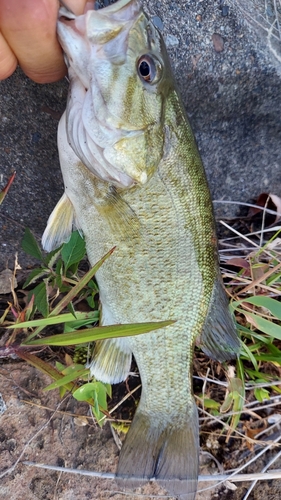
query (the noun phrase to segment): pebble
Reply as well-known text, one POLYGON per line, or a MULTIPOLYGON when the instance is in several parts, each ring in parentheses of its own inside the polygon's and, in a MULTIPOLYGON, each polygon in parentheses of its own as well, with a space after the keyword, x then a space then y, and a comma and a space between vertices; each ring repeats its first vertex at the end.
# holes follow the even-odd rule
POLYGON ((224 41, 220 34, 216 33, 215 32, 212 36, 213 45, 216 52, 220 53, 221 52, 224 50, 224 41))
POLYGON ((174 48, 178 46, 179 44, 179 40, 175 35, 169 34, 165 37, 166 48, 174 48))
POLYGON ((155 27, 157 28, 161 31, 163 30, 164 26, 163 22, 159 16, 153 16, 152 19, 152 21, 155 27))
POLYGON ((281 415, 279 414, 273 414, 268 417, 268 423, 271 424, 275 424, 281 421, 281 415))
POLYGON ((223 17, 224 17, 228 16, 229 12, 229 6, 225 5, 223 5, 222 8, 222 12, 221 12, 223 17))
POLYGON ((0 417, 7 409, 6 405, 4 401, 1 392, 0 395, 0 417))

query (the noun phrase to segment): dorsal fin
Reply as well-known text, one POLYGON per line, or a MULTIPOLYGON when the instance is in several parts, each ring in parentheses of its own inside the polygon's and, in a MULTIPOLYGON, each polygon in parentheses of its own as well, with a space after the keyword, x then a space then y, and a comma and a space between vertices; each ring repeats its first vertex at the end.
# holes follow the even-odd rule
POLYGON ((230 312, 227 297, 221 280, 217 280, 214 285, 213 292, 211 299, 209 310, 201 335, 196 342, 209 357, 221 362, 234 358, 238 356, 241 348, 241 344, 233 318, 230 312))

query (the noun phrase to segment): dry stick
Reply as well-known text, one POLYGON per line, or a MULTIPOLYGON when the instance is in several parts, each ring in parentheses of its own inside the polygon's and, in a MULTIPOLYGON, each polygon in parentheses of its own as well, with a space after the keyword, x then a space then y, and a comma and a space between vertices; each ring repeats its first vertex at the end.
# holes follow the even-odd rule
POLYGON ((273 24, 270 27, 268 31, 267 39, 268 41, 269 49, 273 54, 279 62, 281 62, 281 58, 277 52, 272 45, 271 40, 271 39, 274 35, 273 34, 273 30, 276 20, 275 20, 273 24))
POLYGON ((141 498, 145 498, 152 499, 150 498, 163 499, 172 499, 172 500, 176 497, 171 497, 171 495, 159 495, 143 494, 131 492, 119 491, 114 489, 114 491, 110 490, 105 490, 105 493, 109 493, 112 495, 110 496, 115 496, 117 494, 125 496, 136 497, 141 498))
MULTIPOLYGON (((255 286, 260 285, 260 283, 270 276, 279 269, 281 268, 281 262, 278 262, 280 263, 271 269, 266 273, 259 278, 251 282, 251 284, 250 284, 240 291, 240 294, 245 293, 255 286)), ((221 223, 226 227, 231 230, 238 235, 254 245, 256 247, 260 249, 259 245, 253 242, 243 235, 242 235, 237 231, 221 220, 220 223, 221 223)), ((264 253, 267 253, 272 258, 271 254, 265 250, 264 249, 264 253)))
MULTIPOLYGON (((276 18, 277 29, 278 29, 280 41, 281 41, 281 33, 279 21, 279 14, 277 9, 276 0, 274 0, 274 10, 276 18)), ((280 4, 280 0, 279 0, 279 2, 280 4)))
POLYGON ((281 262, 278 263, 278 264, 260 277, 253 281, 252 280, 252 284, 248 285, 238 293, 242 294, 248 292, 250 289, 258 285, 260 285, 261 282, 265 280, 281 268, 281 262))
MULTIPOLYGON (((278 296, 281 295, 281 292, 274 288, 264 284, 257 280, 253 281, 247 280, 245 278, 241 278, 237 276, 235 276, 235 280, 241 282, 245 283, 249 283, 246 288, 247 288, 247 291, 257 284, 259 285, 259 287, 272 292, 273 293, 278 296)), ((223 277, 233 278, 233 275, 229 273, 223 273, 223 277)), ((245 293, 245 289, 242 289, 244 290, 239 291, 239 296, 242 292, 245 293)), ((269 276, 274 270, 274 268, 270 271, 269 276)), ((262 277, 263 280, 265 275, 265 273, 262 277)), ((238 285, 240 283, 237 283, 237 287, 238 285)))
MULTIPOLYGON (((205 382, 205 381, 217 384, 218 385, 220 385, 224 387, 228 387, 229 384, 227 382, 223 382, 215 379, 207 378, 209 377, 205 377, 195 376, 194 374, 193 379, 197 379, 202 381, 205 382)), ((281 380, 280 383, 281 385, 281 380)))
MULTIPOLYGON (((213 488, 226 481, 238 482, 279 479, 281 478, 281 469, 276 471, 265 473, 236 474, 236 472, 229 474, 199 475, 198 480, 200 482, 214 482, 219 480, 219 483, 210 488, 213 488)), ((107 473, 62 467, 31 462, 29 461, 24 461, 23 464, 29 466, 61 472, 69 473, 112 480, 117 479, 116 473, 107 473)), ((154 478, 149 479, 145 478, 137 478, 138 482, 144 481, 144 483, 158 481, 154 478)), ((236 470, 241 470, 246 467, 263 453, 259 453, 256 457, 236 470)), ((206 491, 210 487, 197 491, 206 491)), ((123 479, 118 476, 118 480, 123 479)), ((280 440, 281 436, 277 439, 280 440)))
POLYGON ((281 213, 279 213, 274 210, 268 209, 268 208, 253 204, 236 201, 224 200, 213 200, 213 203, 222 204, 231 204, 236 205, 245 206, 253 208, 256 208, 267 213, 281 217, 281 213))
MULTIPOLYGON (((271 226, 273 227, 266 228, 264 229, 264 233, 268 232, 272 233, 270 232, 276 231, 276 232, 280 231, 281 227, 281 226, 271 226)), ((244 236, 249 237, 249 236, 258 235, 261 233, 261 230, 257 230, 257 231, 250 232, 245 234, 244 236)), ((233 240, 237 239, 236 238, 236 236, 231 236, 233 237, 227 237, 220 240, 221 243, 233 240)), ((239 231, 237 234, 242 237, 243 236, 241 232, 240 234, 239 231)), ((242 247, 243 249, 247 249, 247 247, 242 247)), ((233 230, 232 226, 231 229, 232 230, 233 230)), ((251 247, 250 250, 252 249, 251 247)), ((279 242, 280 244, 280 241, 279 242)))
POLYGON ((252 251, 253 249, 249 247, 245 247, 240 245, 234 247, 233 245, 224 243, 225 240, 220 240, 220 245, 222 245, 227 248, 221 249, 219 251, 220 254, 224 259, 229 260, 233 256, 223 255, 222 254, 232 251, 233 252, 239 252, 243 251, 244 252, 248 251, 252 251))
MULTIPOLYGON (((281 385, 281 380, 277 380, 270 383, 262 383, 254 384, 246 383, 245 386, 246 390, 252 390, 256 388, 260 388, 270 387, 274 385, 277 385, 275 386, 281 385)), ((281 394, 278 396, 281 398, 281 394)), ((280 401, 281 404, 281 399, 280 401)))
MULTIPOLYGON (((233 430, 240 438, 247 439, 248 442, 255 444, 256 442, 256 440, 252 438, 247 437, 241 432, 236 429, 232 429, 230 425, 225 422, 220 418, 216 416, 212 415, 208 412, 202 408, 199 408, 199 411, 209 417, 209 419, 213 420, 221 424, 225 428, 233 430)), ((199 399, 198 396, 195 395, 195 399, 199 399)), ((221 415, 222 418, 226 417, 224 416, 226 415, 221 415)), ((206 420, 204 421, 208 420, 206 418, 202 421, 206 420)), ((236 412, 239 414, 242 412, 236 412)), ((199 422, 201 420, 203 420, 199 418, 199 422)))
MULTIPOLYGON (((137 387, 132 390, 126 395, 124 396, 122 400, 113 407, 108 413, 111 414, 125 401, 135 392, 140 388, 141 388, 141 384, 140 383, 137 387)), ((103 421, 106 417, 106 415, 100 419, 100 422, 103 421)))
POLYGON ((58 476, 58 479, 57 479, 54 491, 53 500, 56 500, 57 498, 57 491, 58 487, 62 474, 62 472, 60 472, 58 476))
MULTIPOLYGON (((230 226, 222 220, 219 221, 219 222, 226 227, 231 231, 236 234, 241 238, 242 238, 252 245, 253 246, 258 249, 261 250, 261 247, 257 244, 244 235, 240 233, 232 227, 230 226)), ((263 249, 263 253, 267 254, 272 260, 272 254, 265 249, 263 249)))
MULTIPOLYGON (((263 238, 265 222, 265 219, 266 213, 264 209, 262 216, 262 222, 260 236, 260 247, 264 246, 263 245, 263 238)), ((265 209, 267 208, 270 197, 269 195, 266 200, 266 202, 264 207, 265 209)))
POLYGON ((279 420, 268 427, 264 429, 255 436, 256 439, 263 435, 264 434, 272 431, 275 427, 279 427, 280 429, 280 425, 281 415, 280 416, 279 414, 280 418, 279 420))
MULTIPOLYGON (((28 404, 32 406, 34 406, 40 409, 45 409, 49 411, 56 411, 57 413, 61 413, 66 416, 75 418, 79 419, 79 418, 83 417, 83 419, 92 420, 92 416, 78 414, 64 411, 65 410, 55 410, 52 408, 47 406, 36 404, 30 401, 26 400, 22 400, 23 403, 28 404)), ((113 418, 111 419, 107 418, 107 421, 111 421, 125 423, 131 423, 131 420, 117 419, 113 418)), ((89 421, 87 425, 90 425, 89 421)))

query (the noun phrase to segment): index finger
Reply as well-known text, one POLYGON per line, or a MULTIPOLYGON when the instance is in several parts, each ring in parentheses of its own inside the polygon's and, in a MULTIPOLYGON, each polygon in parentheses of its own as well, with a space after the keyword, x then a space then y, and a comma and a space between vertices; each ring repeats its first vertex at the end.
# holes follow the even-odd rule
POLYGON ((7 78, 13 73, 17 66, 17 60, 13 52, 10 48, 8 44, 2 34, 0 32, 0 80, 6 79, 7 78))

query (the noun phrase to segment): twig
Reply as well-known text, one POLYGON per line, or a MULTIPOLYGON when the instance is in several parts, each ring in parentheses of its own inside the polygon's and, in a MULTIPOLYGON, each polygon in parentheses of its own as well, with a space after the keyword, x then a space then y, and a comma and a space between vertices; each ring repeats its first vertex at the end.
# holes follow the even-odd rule
MULTIPOLYGON (((231 473, 208 475, 199 475, 198 480, 200 482, 214 482, 219 481, 218 485, 225 481, 239 482, 261 480, 281 479, 281 469, 273 472, 263 473, 236 474, 236 472, 231 473)), ((119 482, 122 478, 118 477, 113 473, 107 473, 62 467, 32 462, 28 461, 24 461, 23 464, 29 466, 61 472, 69 473, 113 480, 117 478, 119 482)), ((155 478, 148 479, 146 478, 136 478, 138 482, 143 482, 144 484, 148 482, 156 482, 155 478)), ((253 460, 253 459, 238 469, 241 470, 250 464, 253 460)), ((254 458, 256 459, 261 453, 254 458)), ((281 436, 277 439, 280 440, 281 436)), ((200 491, 206 491, 205 490, 198 490, 200 491)), ((217 485, 211 486, 216 487, 217 485)))
POLYGON ((280 42, 281 40, 281 33, 279 21, 279 16, 276 3, 276 0, 274 0, 274 9, 276 20, 277 27, 279 34, 280 42))
MULTIPOLYGON (((262 216, 262 222, 260 234, 260 247, 264 246, 263 245, 263 237, 265 226, 265 220, 266 212, 264 209, 262 216)), ((264 208, 267 209, 268 203, 270 199, 270 196, 268 196, 266 200, 266 202, 264 208)))
POLYGON ((224 200, 213 200, 213 203, 220 204, 230 204, 235 205, 246 206, 251 208, 255 208, 265 212, 266 213, 274 215, 281 217, 281 213, 277 212, 274 210, 269 209, 265 207, 253 204, 241 202, 240 201, 224 200))

